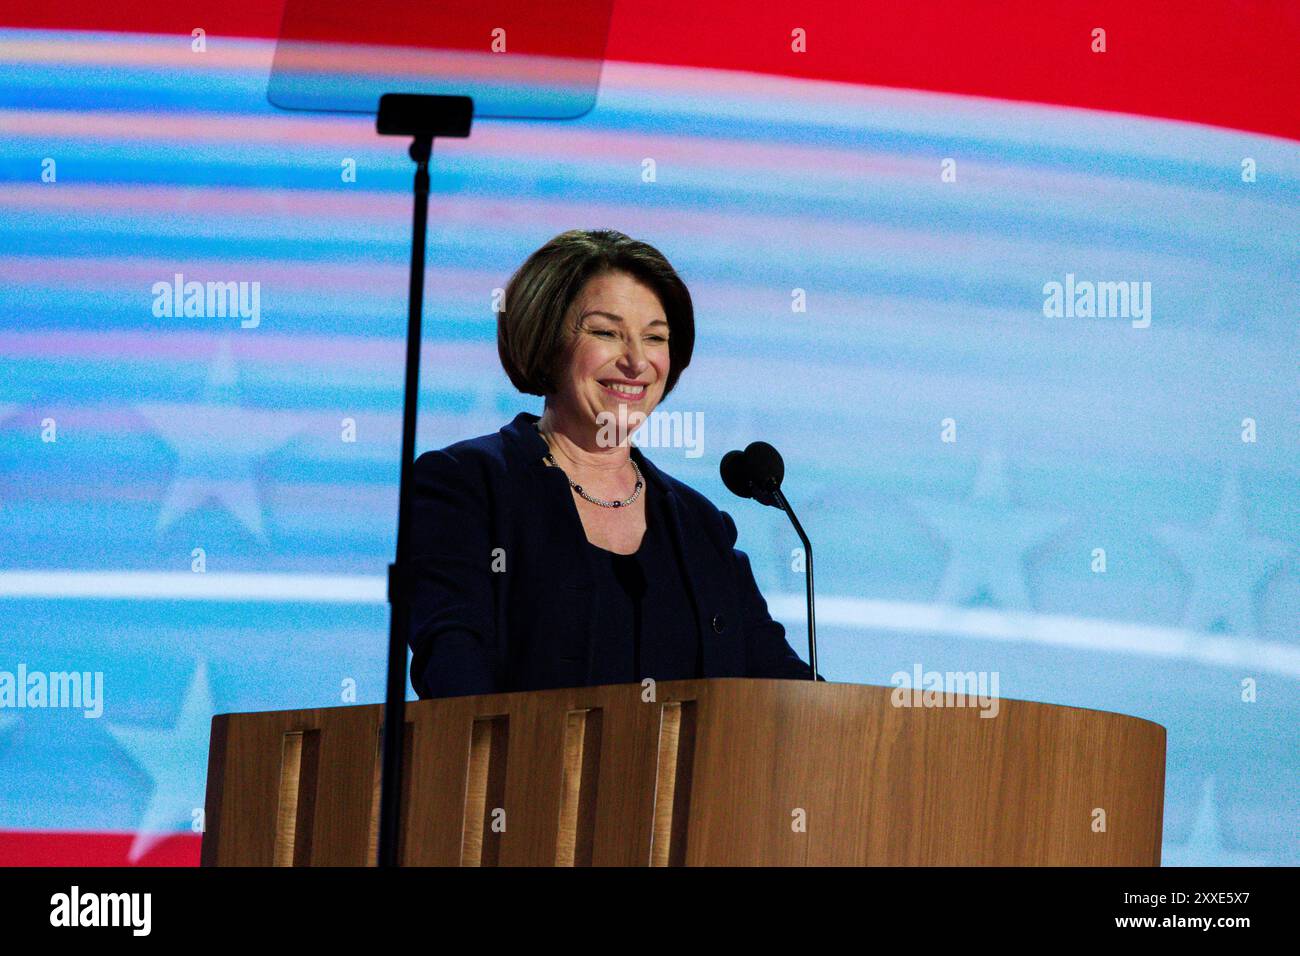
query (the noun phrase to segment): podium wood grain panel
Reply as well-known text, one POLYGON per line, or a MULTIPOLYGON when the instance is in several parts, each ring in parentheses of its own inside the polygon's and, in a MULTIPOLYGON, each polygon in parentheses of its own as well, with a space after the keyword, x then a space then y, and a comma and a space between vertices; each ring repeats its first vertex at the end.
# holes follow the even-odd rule
POLYGON ((474 720, 473 712, 464 708, 449 708, 425 715, 420 713, 417 704, 407 707, 407 717, 418 716, 412 742, 411 761, 406 767, 410 796, 403 807, 404 863, 417 866, 455 866, 461 864, 466 794, 474 720))
POLYGON ((374 764, 377 752, 380 717, 374 710, 356 716, 346 708, 318 710, 319 752, 310 861, 311 865, 364 866, 371 862, 368 853, 373 793, 374 764))
MULTIPOLYGON (((992 717, 951 695, 939 695, 944 706, 899 706, 894 688, 795 681, 719 679, 660 683, 649 701, 639 684, 413 702, 408 707, 408 767, 402 859, 410 865, 1066 865, 1159 865, 1166 731, 1152 722, 1113 713, 1003 699, 992 717), (490 827, 493 810, 503 813, 504 829, 490 827)), ((382 706, 368 706, 216 716, 210 746, 204 865, 362 865, 373 863, 374 773, 382 706), (287 824, 291 815, 299 828, 310 822, 309 845, 287 824), (309 735, 286 746, 286 733, 309 735)))

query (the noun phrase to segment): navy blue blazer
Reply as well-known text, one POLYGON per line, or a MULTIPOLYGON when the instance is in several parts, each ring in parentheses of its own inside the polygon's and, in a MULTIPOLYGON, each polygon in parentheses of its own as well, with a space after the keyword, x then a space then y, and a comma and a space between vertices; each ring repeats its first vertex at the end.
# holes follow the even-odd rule
MULTIPOLYGON (((588 685, 594 639, 590 597, 594 576, 585 532, 564 473, 543 463, 548 446, 535 427, 538 416, 522 412, 498 432, 421 454, 415 463, 411 545, 411 682, 421 699, 588 685)), ((789 646, 783 626, 771 618, 745 553, 734 548, 738 533, 732 518, 699 493, 658 469, 633 446, 630 451, 647 481, 648 504, 656 501, 679 557, 698 617, 704 677, 809 678, 810 669, 789 646)))

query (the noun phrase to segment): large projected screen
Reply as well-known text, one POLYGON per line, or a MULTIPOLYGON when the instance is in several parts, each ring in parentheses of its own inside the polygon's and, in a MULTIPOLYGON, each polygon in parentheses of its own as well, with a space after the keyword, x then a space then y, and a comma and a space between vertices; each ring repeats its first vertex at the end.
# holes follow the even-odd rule
MULTIPOLYGON (((831 680, 882 684, 929 671, 996 674, 998 695, 1138 715, 1168 727, 1165 864, 1299 864, 1300 597, 1296 355, 1300 241, 1300 148, 1294 140, 1119 113, 676 67, 607 63, 595 109, 573 123, 479 123, 471 139, 438 144, 433 161, 419 450, 494 431, 541 400, 515 393, 497 361, 494 301, 527 254, 567 228, 613 228, 656 245, 680 271, 696 301, 696 357, 663 409, 692 422, 691 440, 642 447, 651 460, 731 513, 773 614, 805 654, 800 544, 781 514, 729 496, 717 474, 724 452, 764 438, 786 456, 785 489, 816 546, 821 671, 831 680)), ((25 699, 0 709, 0 862, 196 863, 212 714, 382 700, 388 619, 384 575, 394 544, 412 166, 400 141, 377 138, 369 118, 280 113, 265 99, 273 42, 224 39, 197 66, 187 40, 149 35, 7 30, 0 34, 0 662, 13 692, 69 672, 86 678, 81 708, 25 699)))

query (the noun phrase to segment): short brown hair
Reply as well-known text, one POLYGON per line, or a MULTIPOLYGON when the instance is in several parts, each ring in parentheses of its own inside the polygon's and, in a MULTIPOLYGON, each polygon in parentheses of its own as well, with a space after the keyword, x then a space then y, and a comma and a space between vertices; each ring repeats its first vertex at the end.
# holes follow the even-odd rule
POLYGON ((555 237, 531 254, 507 282, 504 307, 498 316, 498 351, 503 368, 516 388, 527 394, 545 396, 555 392, 561 375, 568 332, 564 323, 571 305, 590 277, 609 272, 626 272, 656 293, 669 325, 670 368, 663 395, 667 397, 691 359, 694 341, 693 307, 689 291, 673 267, 655 247, 613 230, 569 230, 555 237))

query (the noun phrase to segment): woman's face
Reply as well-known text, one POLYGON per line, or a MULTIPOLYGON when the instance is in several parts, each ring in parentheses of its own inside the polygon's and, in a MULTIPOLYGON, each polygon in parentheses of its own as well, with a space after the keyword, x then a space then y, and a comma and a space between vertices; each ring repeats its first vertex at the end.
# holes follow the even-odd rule
MULTIPOLYGON (((597 430, 609 422, 629 421, 629 431, 634 431, 662 398, 670 367, 669 329, 661 303, 654 292, 628 273, 616 272, 597 275, 588 280, 571 307, 570 321, 578 323, 568 346, 568 364, 553 399, 562 415, 597 430), (620 405, 626 409, 620 419, 620 405)), ((619 444, 627 436, 619 435, 619 444)))

